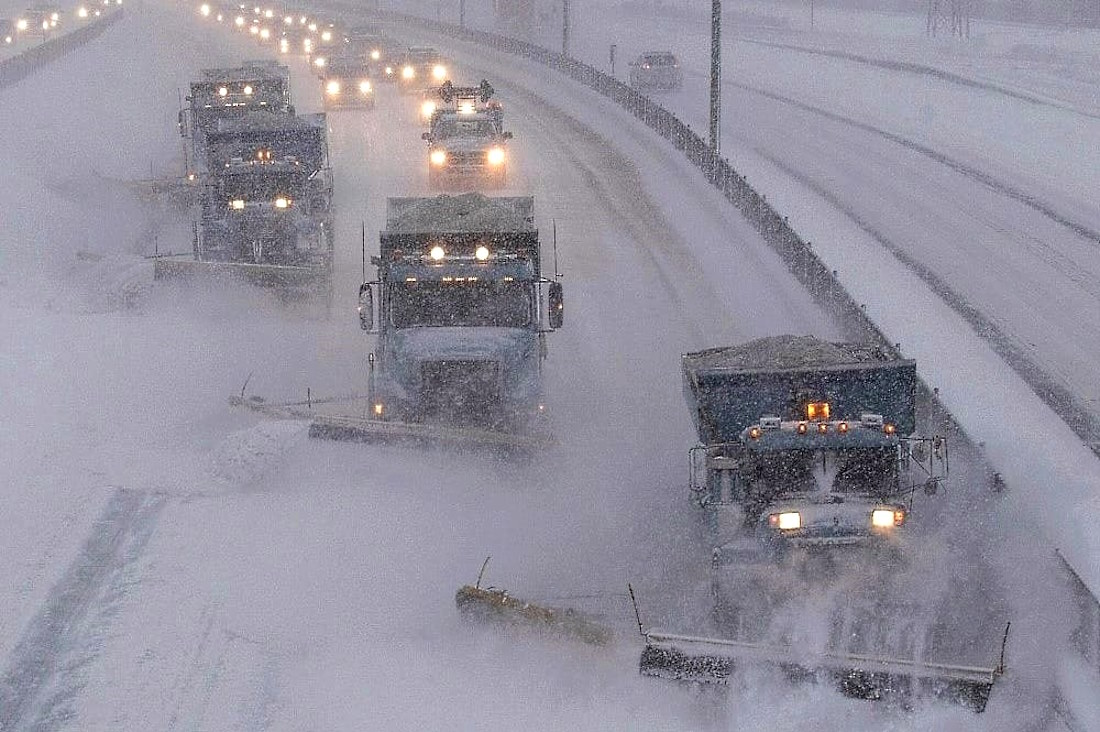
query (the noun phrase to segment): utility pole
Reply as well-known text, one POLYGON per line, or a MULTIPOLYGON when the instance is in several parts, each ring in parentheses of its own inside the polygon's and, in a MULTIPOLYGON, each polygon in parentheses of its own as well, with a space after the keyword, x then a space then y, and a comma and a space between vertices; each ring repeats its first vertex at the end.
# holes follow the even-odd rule
POLYGON ((459 22, 460 28, 465 29, 466 25, 465 20, 465 14, 466 4, 465 0, 459 0, 459 22))
POLYGON ((709 128, 709 139, 711 149, 717 154, 719 147, 720 96, 721 62, 721 0, 712 0, 711 27, 711 62, 710 85, 709 128))
POLYGON ((563 0, 562 9, 563 16, 562 27, 562 56, 569 56, 570 17, 570 0, 563 0))

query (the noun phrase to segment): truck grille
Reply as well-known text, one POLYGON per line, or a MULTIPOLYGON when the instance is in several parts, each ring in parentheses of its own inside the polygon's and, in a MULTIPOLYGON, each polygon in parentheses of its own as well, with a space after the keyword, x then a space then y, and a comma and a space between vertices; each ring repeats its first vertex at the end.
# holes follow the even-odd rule
POLYGON ((421 378, 422 402, 425 419, 453 424, 469 424, 490 425, 500 412, 500 367, 497 361, 469 360, 434 360, 421 362, 421 378))
POLYGON ((485 162, 486 153, 482 151, 462 151, 458 152, 453 152, 448 155, 448 159, 451 165, 461 167, 482 166, 485 162))

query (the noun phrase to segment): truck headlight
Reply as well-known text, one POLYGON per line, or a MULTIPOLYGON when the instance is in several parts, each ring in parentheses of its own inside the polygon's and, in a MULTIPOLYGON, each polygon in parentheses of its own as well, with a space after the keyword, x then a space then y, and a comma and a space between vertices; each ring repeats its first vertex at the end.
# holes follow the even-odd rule
POLYGON ((394 70, 392 66, 386 66, 384 70, 385 74, 388 76, 392 76, 394 72, 394 70))
POLYGON ((284 54, 289 53, 289 40, 283 37, 280 41, 280 52, 284 54))
POLYGON ((372 92, 372 87, 371 83, 367 80, 362 80, 359 85, 359 91, 363 94, 368 94, 372 92))
POLYGON ((441 166, 445 164, 447 160, 447 155, 445 151, 441 150, 433 150, 430 154, 430 162, 437 166, 441 166))
POLYGON ((332 41, 332 35, 330 31, 327 30, 322 32, 321 36, 321 40, 326 43, 332 41))
POLYGON ((878 528, 889 528, 902 525, 905 519, 905 510, 895 509, 881 508, 883 509, 874 509, 871 514, 871 522, 873 527, 878 528))
POLYGON ((320 68, 325 67, 326 63, 326 58, 319 56, 314 59, 314 65, 320 68))
POLYGON ((338 80, 329 80, 326 85, 326 92, 330 95, 334 96, 339 94, 341 90, 341 86, 338 80))
POLYGON ((233 199, 230 203, 230 207, 234 210, 243 210, 245 207, 245 201, 242 199, 233 199))
POLYGON ((380 51, 376 49, 375 49, 370 52, 370 58, 375 61, 379 60, 380 58, 380 51))
POLYGON ((435 79, 441 81, 445 80, 447 75, 447 70, 445 66, 441 65, 435 65, 432 70, 432 74, 435 79))
POLYGON ((253 87, 249 85, 246 85, 243 90, 244 94, 247 96, 251 96, 253 93, 253 87))
POLYGON ((425 100, 421 106, 421 115, 426 120, 430 119, 436 110, 436 103, 431 100, 425 100))
POLYGON ((784 513, 772 514, 768 516, 769 526, 783 530, 796 530, 801 528, 801 516, 799 512, 782 512, 784 513))
POLYGON ((443 259, 446 255, 445 251, 442 246, 437 245, 433 246, 429 253, 432 260, 439 261, 443 259))
POLYGON ((411 66, 405 66, 402 70, 402 78, 407 79, 413 79, 415 76, 415 69, 411 66))
POLYGON ((486 246, 482 245, 477 247, 475 251, 475 258, 479 261, 484 261, 488 259, 490 255, 490 251, 486 246))
POLYGON ((488 151, 487 158, 489 164, 495 166, 501 165, 505 159, 505 152, 503 148, 499 147, 493 147, 488 151))

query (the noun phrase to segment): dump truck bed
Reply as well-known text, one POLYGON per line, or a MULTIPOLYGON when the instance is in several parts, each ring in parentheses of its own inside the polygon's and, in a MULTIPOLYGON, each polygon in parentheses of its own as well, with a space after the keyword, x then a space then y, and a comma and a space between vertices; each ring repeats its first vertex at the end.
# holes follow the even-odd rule
POLYGON ((802 406, 809 401, 829 401, 833 418, 858 420, 863 413, 879 414, 897 427, 898 434, 907 435, 915 431, 916 366, 914 361, 896 358, 874 346, 829 342, 810 336, 776 336, 753 341, 737 346, 711 349, 682 355, 683 390, 702 444, 716 444, 737 441, 741 432, 764 416, 776 416, 786 420, 802 419, 802 406))
POLYGON ((432 197, 399 197, 387 199, 387 226, 384 234, 495 233, 535 233, 534 212, 534 198, 529 196, 513 197, 489 197, 479 193, 469 193, 455 196, 443 195, 432 197))

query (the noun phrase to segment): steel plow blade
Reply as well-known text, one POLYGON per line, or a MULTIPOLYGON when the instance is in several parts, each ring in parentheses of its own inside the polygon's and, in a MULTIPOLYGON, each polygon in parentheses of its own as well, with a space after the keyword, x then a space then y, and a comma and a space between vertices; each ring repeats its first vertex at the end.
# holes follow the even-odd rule
POLYGON ((216 278, 230 278, 258 286, 280 289, 321 289, 327 285, 330 279, 329 268, 229 262, 217 262, 159 256, 154 258, 154 279, 159 280, 201 277, 216 278))
POLYGON ((457 608, 464 617, 480 621, 487 621, 527 627, 580 641, 591 645, 608 646, 613 640, 613 631, 571 608, 562 609, 549 607, 513 597, 503 590, 465 585, 458 590, 455 600, 457 608))
POLYGON ((543 434, 519 434, 479 428, 379 420, 359 415, 324 413, 340 403, 367 401, 367 396, 355 395, 286 403, 272 403, 258 397, 233 395, 228 399, 231 406, 246 408, 272 418, 309 420, 309 436, 316 439, 370 443, 394 444, 436 445, 494 450, 517 454, 532 454, 553 445, 553 437, 543 434))
POLYGON ((646 643, 639 662, 639 672, 644 675, 696 683, 727 684, 737 665, 743 663, 762 663, 777 666, 792 680, 831 683, 844 695, 860 699, 889 701, 906 707, 918 697, 935 697, 965 706, 976 712, 984 711, 995 681, 1002 673, 1002 669, 931 663, 866 655, 829 652, 801 653, 792 648, 730 640, 705 638, 650 631, 644 635, 646 643))
POLYGON ((544 449, 554 443, 549 435, 532 435, 511 433, 475 427, 460 427, 434 424, 376 420, 365 417, 349 416, 318 416, 312 420, 309 435, 314 438, 358 442, 435 444, 449 446, 524 451, 532 452, 544 449))

